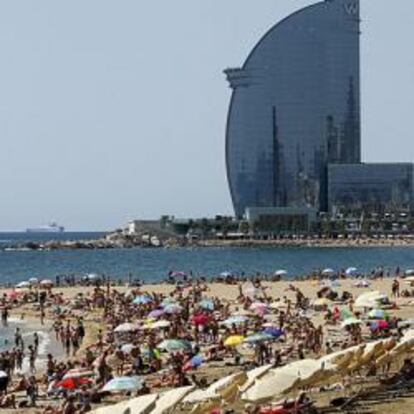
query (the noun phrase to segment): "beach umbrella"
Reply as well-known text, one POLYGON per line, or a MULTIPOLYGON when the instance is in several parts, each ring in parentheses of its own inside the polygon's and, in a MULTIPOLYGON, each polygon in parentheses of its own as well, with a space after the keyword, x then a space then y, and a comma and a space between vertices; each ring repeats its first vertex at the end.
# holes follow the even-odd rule
POLYGON ((350 267, 346 269, 345 274, 348 276, 352 276, 356 274, 357 274, 358 270, 356 267, 350 267))
POLYGON ((109 381, 105 385, 102 389, 102 391, 107 392, 123 392, 130 391, 132 392, 141 389, 143 385, 143 380, 138 377, 116 377, 109 381))
POLYGON ((367 292, 360 295, 356 300, 354 305, 355 307, 368 308, 377 308, 380 302, 388 298, 387 295, 383 294, 378 291, 374 291, 372 292, 367 292))
POLYGON ((235 315, 237 316, 232 316, 227 319, 222 323, 226 325, 231 325, 236 324, 234 325, 243 324, 249 320, 249 318, 245 316, 239 315, 241 316, 235 315))
POLYGON ((275 339, 272 335, 268 334, 263 332, 264 333, 258 333, 251 335, 246 338, 245 338, 244 342, 250 344, 254 344, 269 341, 271 341, 275 339))
POLYGON ((408 276, 413 276, 414 274, 414 269, 408 269, 405 271, 405 275, 408 276))
POLYGON ((165 313, 170 314, 176 314, 181 313, 183 309, 180 305, 176 304, 171 304, 164 306, 164 309, 165 313))
POLYGON ((174 298, 170 297, 166 297, 166 299, 165 297, 161 303, 161 306, 165 306, 171 304, 176 304, 177 302, 174 298))
POLYGON ((161 317, 165 314, 165 310, 163 309, 155 309, 148 314, 148 318, 155 319, 157 319, 161 317))
POLYGON ((125 344, 121 346, 121 351, 126 354, 131 354, 129 353, 133 352, 131 351, 137 347, 133 344, 132 344, 128 343, 130 344, 125 344))
POLYGON ((357 325, 362 324, 362 322, 361 320, 354 317, 350 318, 347 318, 343 323, 342 321, 341 327, 344 328, 353 325, 357 325))
POLYGON ((184 278, 188 277, 188 274, 185 272, 179 271, 175 271, 171 273, 170 276, 174 278, 184 278))
POLYGON ((41 287, 51 287, 53 286, 53 282, 52 281, 48 279, 45 279, 41 281, 40 284, 41 287))
MULTIPOLYGON (((155 407, 151 412, 151 414, 171 414, 177 411, 176 409, 186 395, 188 395, 196 387, 192 386, 187 386, 170 390, 159 394, 159 398, 156 400, 155 407)), ((135 411, 131 410, 131 413, 135 414, 135 411)))
POLYGON ((201 308, 205 310, 214 311, 215 307, 214 302, 212 300, 208 299, 203 299, 199 304, 201 308))
POLYGON ((123 323, 115 328, 114 331, 114 332, 119 333, 130 332, 137 331, 138 329, 138 325, 130 323, 123 323))
POLYGON ((252 386, 243 393, 241 397, 243 401, 258 403, 273 399, 280 396, 288 390, 291 389, 298 380, 297 372, 292 372, 292 370, 287 369, 283 368, 274 369, 269 371, 260 379, 254 382, 252 386))
POLYGON ((171 322, 170 322, 166 320, 162 320, 155 322, 151 324, 150 325, 150 329, 154 330, 155 329, 163 329, 167 328, 171 326, 171 322))
POLYGON ((32 277, 34 278, 30 278, 28 281, 31 285, 35 285, 39 283, 39 282, 38 278, 32 277))
POLYGON ((327 268, 322 271, 322 275, 326 276, 330 276, 335 274, 335 271, 334 270, 330 268, 327 268))
POLYGON ((23 281, 19 283, 16 286, 16 288, 28 288, 32 285, 30 283, 26 281, 23 281))
POLYGON ((202 314, 197 314, 199 315, 194 315, 192 318, 192 323, 196 326, 203 326, 207 325, 210 321, 210 317, 208 315, 202 314))
POLYGON ((286 276, 289 273, 285 270, 281 269, 282 270, 277 270, 274 274, 275 276, 280 277, 286 276))
POLYGON ((186 340, 176 339, 168 339, 163 341, 156 347, 159 349, 169 352, 174 352, 183 351, 187 352, 192 350, 192 346, 190 342, 186 340))
POLYGON ((250 309, 254 311, 264 312, 265 311, 268 309, 268 305, 262 302, 255 302, 250 305, 250 309))
POLYGON ((66 372, 62 379, 64 380, 72 378, 78 378, 89 377, 94 376, 94 372, 90 370, 82 368, 78 368, 80 369, 72 369, 66 372))
POLYGON ((231 272, 225 271, 226 272, 222 272, 220 275, 220 276, 225 278, 230 277, 233 275, 231 272))
POLYGON ((184 365, 184 370, 188 371, 189 370, 195 369, 201 366, 205 361, 204 357, 201 355, 196 355, 189 361, 184 365))
POLYGON ((92 380, 88 378, 66 378, 68 379, 63 379, 63 380, 56 383, 55 388, 63 389, 68 390, 75 390, 79 388, 84 385, 92 384, 92 380))
MULTIPOLYGON (((205 390, 199 389, 196 390, 183 399, 183 403, 192 407, 197 404, 210 403, 213 401, 230 401, 237 393, 239 389, 247 380, 247 375, 243 372, 239 372, 220 379, 212 384, 205 390)), ((191 412, 202 413, 208 412, 207 407, 202 406, 198 406, 191 412)))
POLYGON ((132 303, 136 305, 145 305, 151 303, 152 303, 153 299, 146 295, 141 295, 136 297, 135 298, 132 303))
POLYGON ((6 372, 1 370, 0 373, 0 378, 8 378, 9 376, 6 372))
POLYGON ((283 335, 284 335, 284 331, 281 329, 273 327, 266 327, 263 332, 266 334, 270 335, 274 338, 278 338, 283 335))
POLYGON ((92 273, 87 275, 87 279, 91 281, 95 281, 101 278, 100 277, 99 275, 95 273, 92 273))
POLYGON ((225 340, 224 345, 230 347, 234 347, 239 345, 243 343, 245 339, 245 337, 240 335, 232 335, 225 340))
POLYGON ((126 414, 130 413, 137 414, 147 414, 154 411, 153 410, 155 407, 156 402, 160 394, 148 394, 119 403, 115 405, 99 408, 93 414, 126 414), (101 412, 100 409, 107 409, 107 411, 101 412), (119 412, 118 409, 119 406, 121 409, 119 412), (115 407, 115 410, 111 409, 115 407))
POLYGON ((273 368, 272 364, 263 366, 247 371, 247 381, 240 388, 240 392, 244 392, 245 391, 252 386, 255 382, 266 374, 269 370, 273 368))
POLYGON ((7 293, 7 297, 12 300, 13 300, 17 299, 20 294, 21 296, 21 292, 16 291, 12 290, 14 291, 11 291, 7 293))
POLYGON ((389 318, 389 314, 383 310, 381 309, 372 309, 368 314, 369 319, 375 319, 380 320, 387 319, 389 318))

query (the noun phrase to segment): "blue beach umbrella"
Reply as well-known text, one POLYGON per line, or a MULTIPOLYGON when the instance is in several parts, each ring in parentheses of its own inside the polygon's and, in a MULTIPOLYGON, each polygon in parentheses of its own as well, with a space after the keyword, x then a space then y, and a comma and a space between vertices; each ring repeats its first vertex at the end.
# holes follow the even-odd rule
POLYGON ((138 305, 145 305, 151 303, 152 303, 153 299, 148 296, 144 295, 139 295, 141 296, 137 296, 133 301, 133 304, 138 305))
POLYGON ((387 319, 389 318, 389 314, 383 310, 381 309, 375 309, 371 311, 370 311, 368 315, 369 319, 382 320, 387 319))
POLYGON ((281 329, 272 327, 267 327, 269 328, 265 328, 263 332, 264 333, 271 336, 276 339, 277 338, 281 337, 284 333, 285 332, 281 329))
POLYGON ((136 391, 142 388, 144 382, 138 377, 119 377, 115 378, 106 383, 102 390, 106 392, 119 392, 136 391))
POLYGON ((170 304, 165 306, 164 305, 164 309, 165 313, 170 314, 177 314, 181 312, 182 312, 183 308, 180 305, 176 304, 170 304))
POLYGON ((199 304, 201 308, 205 310, 214 311, 215 308, 214 303, 213 301, 208 299, 203 299, 199 304))
POLYGON ((230 317, 223 322, 223 324, 227 325, 231 325, 236 324, 234 325, 242 324, 248 321, 250 319, 245 316, 234 316, 230 317))
POLYGON ((168 297, 169 298, 165 298, 161 303, 161 306, 165 306, 173 304, 176 304, 176 300, 172 298, 168 297))
POLYGON ((257 333, 252 335, 251 335, 244 340, 245 343, 248 343, 253 344, 267 341, 271 341, 275 339, 272 335, 265 333, 257 333))
POLYGON ((170 352, 186 351, 190 351, 192 348, 192 346, 190 342, 185 340, 177 339, 168 339, 170 340, 165 340, 160 343, 157 347, 158 349, 170 352))

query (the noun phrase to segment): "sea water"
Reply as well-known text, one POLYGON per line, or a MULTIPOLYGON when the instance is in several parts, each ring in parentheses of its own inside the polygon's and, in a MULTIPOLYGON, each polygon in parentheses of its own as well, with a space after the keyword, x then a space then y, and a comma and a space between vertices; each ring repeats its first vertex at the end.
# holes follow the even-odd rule
MULTIPOLYGON (((99 273, 118 279, 138 278, 148 283, 165 280, 170 270, 190 272, 198 276, 212 277, 224 272, 251 275, 258 273, 271 274, 280 268, 288 271, 288 277, 302 276, 319 269, 330 268, 338 270, 356 266, 361 272, 370 272, 379 267, 392 272, 398 267, 402 269, 414 268, 414 247, 384 247, 314 248, 310 247, 298 248, 273 247, 247 248, 225 247, 227 248, 191 248, 157 249, 145 248, 94 250, 17 251, 8 251, 0 250, 0 284, 14 284, 32 277, 54 279, 56 275, 74 274, 99 273)), ((43 239, 89 239, 102 235, 93 233, 41 235, 22 234, 18 235, 0 233, 0 240, 25 241, 43 239)))

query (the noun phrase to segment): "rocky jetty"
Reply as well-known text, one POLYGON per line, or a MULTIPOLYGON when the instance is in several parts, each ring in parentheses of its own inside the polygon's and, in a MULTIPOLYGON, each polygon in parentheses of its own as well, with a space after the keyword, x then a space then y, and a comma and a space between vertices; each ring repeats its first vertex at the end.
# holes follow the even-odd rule
POLYGON ((118 249, 139 248, 150 247, 152 248, 182 246, 182 241, 177 238, 169 237, 162 237, 161 235, 148 233, 132 235, 125 234, 121 231, 116 231, 101 238, 89 240, 59 240, 41 241, 37 242, 33 241, 17 244, 12 244, 3 246, 3 250, 10 251, 16 250, 19 251, 26 251, 31 250, 36 251, 53 250, 102 249, 118 249))

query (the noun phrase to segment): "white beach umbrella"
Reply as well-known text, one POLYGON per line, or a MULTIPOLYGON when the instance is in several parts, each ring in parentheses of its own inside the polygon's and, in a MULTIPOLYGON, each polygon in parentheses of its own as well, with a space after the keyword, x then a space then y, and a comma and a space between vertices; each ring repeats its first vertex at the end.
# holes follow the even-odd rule
POLYGON ((269 371, 264 377, 254 383, 255 384, 242 394, 241 398, 245 401, 255 403, 264 402, 276 398, 292 388, 298 380, 298 375, 294 372, 290 371, 287 367, 280 368, 269 371))
POLYGON ((130 332, 137 331, 138 329, 138 325, 131 323, 124 323, 122 324, 117 326, 114 330, 114 332, 119 333, 130 332))
POLYGON ((408 269, 405 271, 405 275, 407 276, 411 276, 414 275, 414 269, 408 269))
MULTIPOLYGON (((159 394, 149 394, 132 399, 127 401, 122 414, 130 413, 133 414, 148 414, 154 410, 159 394)), ((115 414, 110 412, 107 414, 115 414)))
POLYGON ((195 387, 193 386, 188 386, 175 389, 159 394, 159 397, 156 402, 155 407, 151 413, 152 414, 166 414, 173 413, 178 404, 182 401, 184 397, 190 393, 195 387))
POLYGON ((114 404, 98 408, 97 409, 90 412, 92 414, 125 414, 127 411, 127 405, 128 401, 124 401, 117 404, 114 404))
POLYGON ((31 284, 27 281, 23 281, 19 283, 16 286, 16 288, 22 289, 23 288, 27 288, 31 286, 31 284))
POLYGON ((40 282, 40 286, 45 287, 49 287, 53 286, 53 282, 49 279, 45 279, 40 282))
POLYGON ((334 275, 335 273, 335 271, 331 268, 327 268, 322 271, 322 275, 328 276, 330 275, 334 275))
POLYGON ((366 308, 376 308, 381 301, 387 299, 387 295, 381 293, 381 292, 377 291, 373 291, 371 292, 367 292, 362 294, 356 299, 355 303, 355 307, 366 308))
POLYGON ((346 272, 345 272, 347 276, 351 276, 355 275, 358 271, 359 270, 355 267, 350 267, 346 269, 346 272))
POLYGON ((240 392, 243 392, 250 388, 255 382, 257 380, 261 378, 271 369, 272 369, 273 365, 266 365, 254 369, 247 372, 247 382, 240 387, 240 392))
POLYGON ((149 325, 149 328, 152 329, 163 329, 167 328, 171 326, 171 322, 170 322, 166 320, 159 320, 161 321, 153 322, 155 323, 149 325))
POLYGON ((276 276, 281 276, 279 277, 285 276, 289 273, 286 270, 282 269, 279 270, 278 270, 273 274, 276 276))
POLYGON ((117 392, 132 391, 136 391, 142 388, 143 382, 139 377, 130 377, 127 376, 123 377, 118 377, 114 378, 105 384, 101 391, 108 392, 117 392))
POLYGON ((219 380, 210 385, 206 390, 196 390, 192 392, 184 398, 183 403, 192 405, 202 403, 208 401, 221 399, 233 390, 237 391, 239 386, 240 386, 247 380, 247 376, 245 372, 241 372, 230 375, 219 380))
POLYGON ((31 285, 35 285, 39 283, 39 282, 38 278, 33 277, 28 280, 28 281, 31 285))

